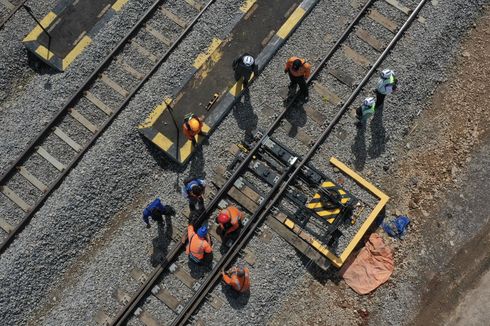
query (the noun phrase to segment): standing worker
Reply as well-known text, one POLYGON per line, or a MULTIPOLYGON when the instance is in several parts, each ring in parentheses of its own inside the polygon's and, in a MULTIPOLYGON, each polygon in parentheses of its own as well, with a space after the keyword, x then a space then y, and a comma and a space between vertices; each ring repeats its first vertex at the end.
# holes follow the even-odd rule
POLYGON ((205 191, 206 184, 205 180, 198 178, 194 178, 190 179, 184 180, 184 185, 181 189, 181 195, 189 201, 189 206, 191 211, 196 211, 204 209, 204 200, 203 196, 205 191))
POLYGON ((244 217, 244 213, 242 212, 236 207, 230 204, 227 208, 222 210, 217 216, 216 220, 219 225, 217 232, 222 236, 224 242, 237 231, 242 224, 244 217))
POLYGON ((196 135, 200 135, 205 136, 202 132, 203 122, 203 117, 199 117, 193 113, 190 113, 186 115, 185 114, 184 119, 183 126, 182 126, 184 134, 185 135, 187 139, 191 141, 193 146, 197 145, 195 138, 196 135))
POLYGON ((239 293, 249 292, 250 288, 250 281, 249 268, 239 265, 234 267, 226 272, 222 271, 223 281, 228 285, 232 287, 232 289, 239 293))
POLYGON ((254 57, 247 53, 245 53, 239 57, 234 60, 232 65, 235 74, 234 75, 236 81, 243 77, 243 87, 247 87, 249 80, 253 72, 257 76, 258 67, 255 61, 254 57))
POLYGON ((360 129, 366 125, 368 119, 372 116, 373 116, 375 111, 376 105, 375 99, 372 97, 367 97, 363 102, 356 110, 356 117, 359 121, 358 120, 357 125, 360 129))
POLYGON ((170 206, 162 204, 160 198, 157 198, 151 202, 144 210, 143 215, 143 220, 146 225, 146 228, 150 228, 149 218, 151 217, 153 221, 154 221, 158 223, 164 222, 163 221, 162 215, 172 215, 174 211, 170 206))
POLYGON ((201 226, 196 233, 192 224, 188 224, 188 243, 186 247, 186 253, 189 257, 189 260, 193 262, 198 264, 202 264, 206 254, 212 253, 213 249, 211 244, 211 240, 209 236, 207 226, 201 226))
POLYGON ((311 65, 303 59, 293 56, 286 63, 284 72, 288 74, 290 79, 290 83, 289 87, 290 91, 295 91, 297 83, 299 84, 300 90, 300 94, 303 98, 304 101, 308 101, 309 95, 308 89, 306 81, 310 76, 311 65))
POLYGON ((376 107, 381 108, 384 103, 385 96, 391 94, 397 90, 397 85, 398 81, 393 71, 389 69, 384 69, 380 74, 380 78, 377 85, 376 92, 376 107))

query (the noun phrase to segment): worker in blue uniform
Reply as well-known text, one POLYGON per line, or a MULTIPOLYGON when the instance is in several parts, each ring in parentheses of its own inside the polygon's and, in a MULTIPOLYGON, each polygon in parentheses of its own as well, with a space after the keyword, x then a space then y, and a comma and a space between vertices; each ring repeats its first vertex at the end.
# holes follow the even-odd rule
POLYGON ((184 185, 181 189, 182 196, 187 199, 189 203, 189 207, 191 211, 199 211, 204 209, 204 199, 203 197, 206 185, 205 180, 198 178, 192 178, 184 181, 184 185))
POLYGON ((158 223, 162 223, 163 221, 162 215, 172 215, 174 212, 173 208, 168 205, 162 204, 160 198, 156 198, 144 209, 143 214, 143 220, 146 225, 146 228, 151 228, 149 220, 150 218, 154 221, 158 223))

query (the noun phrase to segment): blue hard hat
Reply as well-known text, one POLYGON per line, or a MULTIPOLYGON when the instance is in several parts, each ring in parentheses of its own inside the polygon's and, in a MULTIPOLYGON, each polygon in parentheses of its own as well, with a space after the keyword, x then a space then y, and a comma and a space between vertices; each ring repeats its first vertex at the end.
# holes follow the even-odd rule
POLYGON ((197 234, 200 237, 205 237, 207 235, 208 231, 208 230, 207 226, 203 226, 198 229, 197 234))

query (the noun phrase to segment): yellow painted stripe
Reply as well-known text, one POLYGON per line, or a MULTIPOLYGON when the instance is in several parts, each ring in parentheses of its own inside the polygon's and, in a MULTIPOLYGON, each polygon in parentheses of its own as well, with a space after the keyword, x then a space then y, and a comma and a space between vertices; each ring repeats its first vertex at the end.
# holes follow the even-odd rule
POLYGON ((349 198, 342 198, 341 201, 341 203, 345 204, 346 203, 351 199, 349 198))
MULTIPOLYGON (((23 42, 33 41, 37 40, 37 39, 42 32, 42 30, 40 26, 36 25, 36 26, 23 40, 23 42)), ((45 28, 47 28, 53 21, 57 16, 54 12, 49 12, 40 22, 41 25, 45 28)))
POLYGON ((294 223, 294 222, 289 219, 286 219, 284 222, 285 225, 291 229, 293 229, 295 224, 294 223))
POLYGON ((185 144, 180 148, 180 161, 183 162, 191 155, 193 149, 192 142, 189 140, 187 140, 185 144))
POLYGON ((168 151, 173 144, 172 141, 165 136, 161 133, 159 132, 152 140, 152 142, 165 151, 168 151))
POLYGON ((222 42, 223 41, 217 38, 213 38, 212 42, 204 52, 199 54, 195 60, 193 64, 193 66, 197 69, 199 69, 206 61, 210 56, 218 47, 222 42))
POLYGON ((65 70, 74 60, 92 41, 90 37, 86 35, 85 35, 69 53, 67 54, 63 60, 63 70, 65 70))
POLYGON ((156 107, 150 114, 147 119, 143 123, 138 126, 139 129, 143 129, 148 128, 153 126, 153 125, 161 115, 167 107, 165 100, 164 102, 156 107))
MULTIPOLYGON (((230 88, 229 92, 232 96, 236 97, 242 92, 244 88, 242 79, 240 79, 230 88)), ((249 83, 254 77, 254 73, 252 73, 249 79, 249 83)))
POLYGON ((330 181, 327 181, 323 183, 322 186, 322 187, 326 187, 326 188, 335 186, 335 185, 334 183, 330 181))
POLYGON ((322 217, 338 214, 340 213, 340 211, 339 209, 336 209, 332 210, 326 210, 314 212, 317 214, 322 217))
POLYGON ((303 8, 299 7, 295 9, 295 10, 290 16, 287 20, 278 31, 276 34, 279 38, 285 39, 305 14, 305 10, 303 8))
POLYGON ((51 58, 55 55, 45 47, 43 45, 39 45, 35 52, 42 58, 46 60, 51 60, 51 58))
POLYGON ((112 9, 116 11, 120 11, 125 4, 126 4, 128 0, 118 0, 112 5, 112 9))
POLYGON ((347 193, 342 189, 338 189, 339 194, 344 195, 347 193))
POLYGON ((248 11, 253 5, 257 0, 245 0, 241 7, 240 6, 240 11, 242 11, 244 13, 248 12, 248 11))
POLYGON ((202 132, 206 134, 209 133, 210 129, 210 127, 205 123, 203 123, 202 130, 202 132))

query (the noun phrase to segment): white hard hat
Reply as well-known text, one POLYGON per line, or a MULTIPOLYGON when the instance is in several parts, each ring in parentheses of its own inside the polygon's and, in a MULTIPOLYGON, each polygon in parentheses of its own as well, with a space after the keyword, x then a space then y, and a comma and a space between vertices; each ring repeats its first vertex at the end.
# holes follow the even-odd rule
POLYGON ((375 105, 375 99, 373 97, 369 97, 367 98, 363 101, 363 105, 365 106, 369 106, 368 107, 373 105, 374 103, 375 105))
POLYGON ((247 66, 252 66, 254 63, 254 59, 253 57, 249 55, 245 55, 242 60, 243 60, 243 63, 247 66))
POLYGON ((395 74, 394 73, 392 70, 388 69, 384 69, 381 73, 381 75, 380 73, 381 78, 386 79, 395 74))

